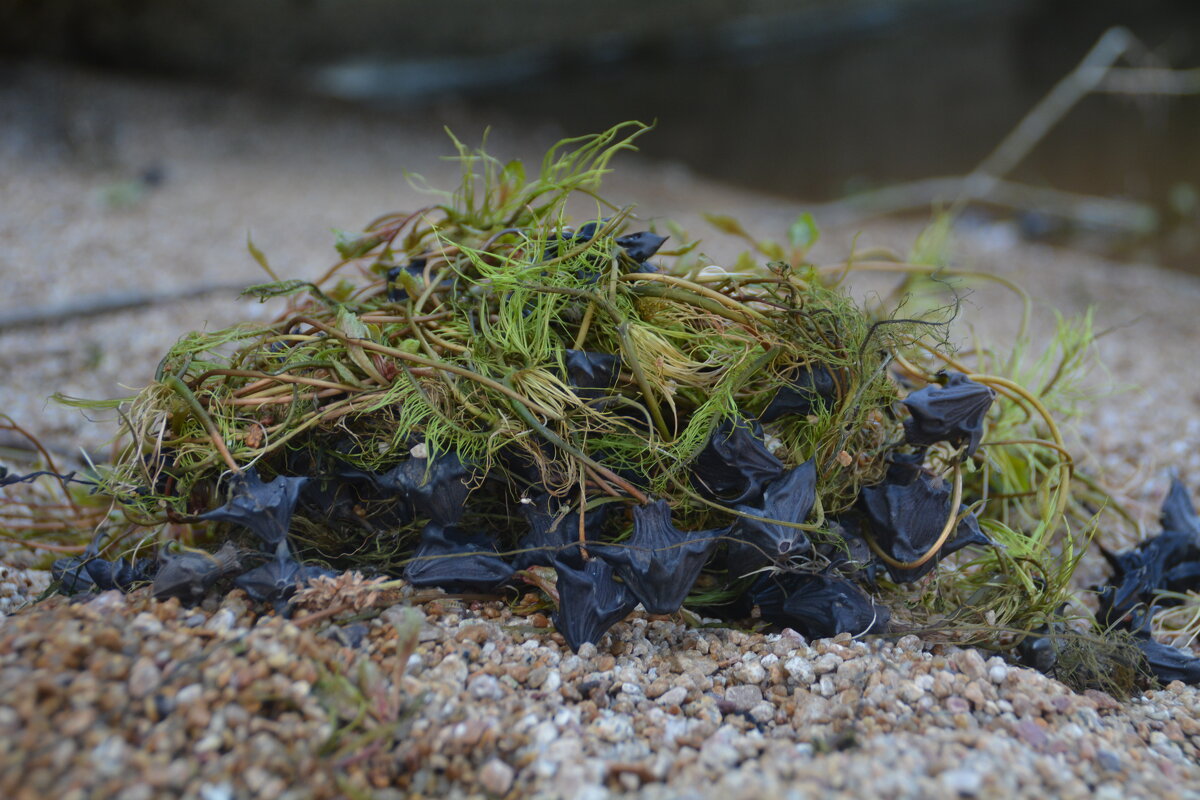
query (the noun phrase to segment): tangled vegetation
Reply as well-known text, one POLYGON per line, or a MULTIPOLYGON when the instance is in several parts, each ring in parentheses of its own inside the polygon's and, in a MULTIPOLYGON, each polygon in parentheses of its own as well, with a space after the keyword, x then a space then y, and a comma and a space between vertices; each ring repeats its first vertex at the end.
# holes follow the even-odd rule
MULTIPOLYGON (((251 252, 273 280, 247 290, 257 299, 286 298, 286 309, 270 322, 186 335, 163 357, 154 382, 120 407, 124 439, 117 458, 92 478, 121 511, 100 527, 109 556, 138 532, 161 536, 169 523, 191 523, 201 543, 235 539, 262 564, 243 589, 282 602, 316 565, 404 576, 412 583, 473 590, 518 578, 544 589, 550 604, 586 606, 594 618, 567 641, 593 640, 637 603, 657 607, 647 588, 625 597, 629 586, 683 583, 687 606, 750 624, 754 604, 766 620, 808 625, 812 634, 892 630, 919 630, 955 641, 1001 647, 1060 622, 1075 566, 1102 514, 1121 512, 1077 469, 1061 433, 1091 341, 1090 318, 1061 322, 1053 346, 1030 358, 1027 296, 1020 335, 1007 355, 990 346, 955 352, 948 330, 958 311, 953 281, 998 278, 948 269, 931 259, 856 261, 817 267, 805 257, 817 234, 810 218, 796 220, 785 244, 754 240, 729 218, 710 218, 720 230, 746 238, 754 248, 728 269, 708 263, 697 244, 639 228, 633 208, 612 207, 599 195, 600 178, 646 128, 630 124, 556 145, 534 175, 455 141, 463 177, 459 189, 414 212, 381 216, 356 235, 338 235, 339 263, 315 281, 280 280, 252 244, 251 252), (898 297, 942 297, 924 314, 858 305, 842 285, 858 269, 899 275, 898 297), (867 609, 865 626, 829 609, 867 609), (580 223, 566 214, 583 202, 595 212, 580 223)), ((211 580, 241 568, 226 558, 211 580)), ((560 609, 559 630, 572 625, 560 609)))

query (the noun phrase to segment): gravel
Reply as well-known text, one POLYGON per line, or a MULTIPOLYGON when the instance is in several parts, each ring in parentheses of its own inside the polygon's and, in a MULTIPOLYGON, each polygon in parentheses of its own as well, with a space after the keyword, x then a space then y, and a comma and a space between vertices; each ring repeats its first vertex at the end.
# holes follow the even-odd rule
MULTIPOLYGON (((542 614, 515 618, 503 603, 426 602, 416 650, 409 654, 400 639, 401 607, 389 601, 308 622, 259 613, 239 590, 191 609, 138 593, 28 604, 48 583, 28 553, 10 549, 0 570, 0 680, 0 797, 123 798, 526 797, 976 797, 1199 798, 1200 691, 1177 683, 1122 703, 1095 691, 1079 695, 1039 673, 984 655, 904 637, 898 641, 804 640, 792 631, 768 635, 695 627, 636 613, 599 643, 572 655, 542 614)), ((446 120, 468 136, 481 125, 466 112, 442 109, 427 119, 374 117, 320 104, 279 106, 256 98, 25 67, 0 98, 0 206, 0 272, 6 277, 5 310, 46 305, 85 293, 256 279, 244 248, 246 227, 280 272, 313 276, 331 260, 329 227, 357 227, 381 211, 420 204, 399 174, 407 166, 444 185, 454 169, 435 160, 447 150, 438 126, 446 120), (118 208, 109 189, 154 162, 163 166, 166 182, 118 208)), ((1020 281, 1042 302, 1072 313, 1097 304, 1097 329, 1115 328, 1097 346, 1118 381, 1146 387, 1095 407, 1073 431, 1077 442, 1141 520, 1153 521, 1172 465, 1200 484, 1200 374, 1191 369, 1200 279, 1025 244, 995 225, 960 231, 957 260, 1020 281)), ((148 379, 161 352, 186 328, 222 325, 270 309, 209 298, 91 320, 0 332, 0 369, 21 379, 0 385, 0 407, 60 452, 99 447, 112 430, 43 400, 53 391, 112 397, 148 379)), ((782 231, 801 206, 705 182, 674 166, 642 163, 610 184, 618 200, 637 198, 643 215, 677 217, 696 232, 700 210, 732 211, 754 231, 782 231)), ((968 299, 971 322, 987 334, 1011 333, 1017 305, 989 289, 968 299)), ((917 229, 908 223, 871 223, 859 243, 908 249, 917 229)), ((505 139, 498 123, 493 148, 529 157, 559 135, 551 130, 505 139)), ((843 257, 856 230, 826 229, 816 260, 843 257)), ((857 292, 887 291, 891 284, 865 281, 857 292)))
POLYGON ((596 646, 571 655, 557 634, 514 615, 500 602, 466 604, 448 598, 422 604, 427 633, 410 657, 401 645, 391 607, 356 613, 370 629, 359 648, 344 647, 328 631, 351 623, 352 611, 313 623, 258 614, 239 590, 195 609, 153 601, 144 590, 125 596, 111 591, 76 604, 57 597, 0 621, 0 793, 7 797, 328 797, 378 790, 443 797, 492 796, 603 797, 615 791, 632 797, 712 796, 1083 797, 1109 791, 1167 798, 1197 797, 1200 691, 1177 683, 1122 704, 1097 691, 1079 695, 1041 674, 971 650, 925 645, 915 636, 866 643, 844 636, 808 643, 792 631, 764 636, 727 629, 696 629, 636 612, 596 646))

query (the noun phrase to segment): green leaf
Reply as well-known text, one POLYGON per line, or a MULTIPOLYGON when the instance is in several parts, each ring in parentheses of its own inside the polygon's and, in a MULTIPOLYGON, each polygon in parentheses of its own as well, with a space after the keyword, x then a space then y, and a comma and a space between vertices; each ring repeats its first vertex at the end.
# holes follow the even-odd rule
POLYGON ((289 279, 250 286, 241 291, 241 296, 250 296, 259 299, 262 303, 271 298, 290 295, 315 287, 312 283, 297 279, 289 279))
POLYGON ((819 240, 820 232, 811 214, 805 211, 789 226, 788 233, 789 243, 794 250, 806 251, 810 248, 819 240))
POLYGON ((756 243, 757 249, 765 255, 768 259, 777 261, 785 259, 785 254, 781 245, 776 242, 769 240, 764 240, 756 243))
POLYGON ((278 281, 278 276, 270 266, 265 255, 253 242, 249 230, 247 233, 247 247, 250 253, 255 260, 261 267, 273 280, 278 281))
POLYGON ((745 238, 750 238, 749 235, 737 220, 727 215, 705 214, 704 217, 710 224, 725 233, 745 238))
POLYGON ((344 260, 348 260, 360 257, 368 253, 384 241, 384 237, 377 234, 361 233, 353 233, 335 229, 336 240, 335 247, 344 260))
POLYGON ((355 313, 344 307, 339 307, 337 311, 337 327, 344 332, 347 336, 357 339, 370 339, 370 334, 368 328, 355 313))

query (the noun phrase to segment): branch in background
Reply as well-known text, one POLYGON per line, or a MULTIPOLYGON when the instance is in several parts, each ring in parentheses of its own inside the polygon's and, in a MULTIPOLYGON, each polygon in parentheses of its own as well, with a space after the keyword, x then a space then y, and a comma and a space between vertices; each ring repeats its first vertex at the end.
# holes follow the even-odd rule
POLYGON ((990 193, 982 197, 970 193, 969 177, 965 176, 944 176, 895 185, 857 194, 841 200, 809 208, 816 218, 844 222, 926 208, 941 201, 949 202, 951 198, 965 198, 971 202, 984 202, 1016 210, 1036 209, 1040 213, 1068 220, 1085 227, 1098 227, 1129 234, 1144 235, 1153 232, 1157 226, 1157 212, 1150 205, 1125 200, 1073 193, 998 179, 991 184, 990 193))
POLYGON ((55 305, 0 311, 0 332, 11 329, 34 325, 66 323, 80 319, 218 294, 239 294, 246 288, 245 284, 205 284, 156 291, 133 291, 91 296, 55 305))
POLYGON ((1136 94, 1182 95, 1200 93, 1200 69, 1175 70, 1158 67, 1145 47, 1123 26, 1109 29, 1070 74, 1061 79, 980 164, 966 176, 932 178, 866 192, 814 209, 820 215, 857 219, 924 208, 943 199, 955 197, 949 211, 956 215, 970 202, 987 202, 1015 209, 1035 210, 1089 227, 1101 227, 1128 234, 1146 235, 1158 228, 1157 212, 1148 204, 1077 194, 1012 182, 1004 179, 1084 97, 1093 92, 1136 94), (1127 68, 1113 66, 1123 57, 1151 66, 1127 68))
POLYGON ((1200 94, 1200 68, 1177 70, 1153 68, 1109 68, 1097 85, 1095 91, 1118 94, 1169 95, 1181 95, 1200 94))

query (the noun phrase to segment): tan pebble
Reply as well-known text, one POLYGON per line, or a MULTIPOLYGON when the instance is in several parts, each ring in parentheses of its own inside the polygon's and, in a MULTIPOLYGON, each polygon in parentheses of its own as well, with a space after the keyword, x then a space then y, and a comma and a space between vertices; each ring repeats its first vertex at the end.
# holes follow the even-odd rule
POLYGON ((67 716, 65 721, 58 723, 57 727, 58 733, 65 737, 72 738, 77 737, 92 727, 96 721, 96 712, 91 709, 83 709, 67 716))
POLYGON ((122 648, 122 640, 120 634, 115 628, 105 627, 95 633, 93 637, 93 643, 97 648, 120 652, 122 648))
POLYGON ((978 683, 973 682, 967 686, 963 694, 964 698, 971 703, 973 708, 977 710, 981 709, 985 702, 985 697, 982 689, 978 683))
POLYGON ((963 698, 958 696, 951 696, 946 699, 944 703, 947 710, 954 714, 964 714, 970 711, 969 703, 963 698))
POLYGON ((489 626, 481 624, 467 625, 459 629, 454 638, 458 641, 463 642, 469 641, 482 645, 489 639, 491 634, 489 626))
POLYGON ((506 794, 512 786, 515 775, 514 770, 506 763, 498 759, 491 759, 479 771, 479 783, 491 795, 498 796, 506 794))
POLYGON ((129 685, 129 694, 136 699, 144 698, 157 690, 161 684, 162 676, 159 669, 150 658, 143 656, 136 660, 130 672, 129 685))

